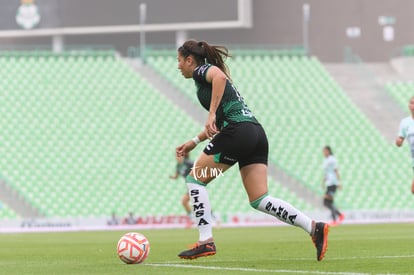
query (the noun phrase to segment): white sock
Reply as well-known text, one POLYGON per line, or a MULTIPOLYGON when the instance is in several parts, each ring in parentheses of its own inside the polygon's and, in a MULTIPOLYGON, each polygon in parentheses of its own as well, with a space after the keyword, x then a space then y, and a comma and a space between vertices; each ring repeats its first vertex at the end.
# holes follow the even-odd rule
POLYGON ((283 222, 300 227, 310 234, 312 230, 312 220, 303 213, 288 203, 280 199, 275 198, 270 196, 265 196, 260 202, 256 209, 270 215, 274 216, 283 222))
POLYGON ((192 208, 194 220, 199 230, 199 241, 201 242, 213 237, 212 233, 212 229, 213 223, 211 213, 211 208, 209 200, 207 191, 205 187, 201 185, 192 183, 187 183, 188 188, 191 201, 190 203, 192 208))

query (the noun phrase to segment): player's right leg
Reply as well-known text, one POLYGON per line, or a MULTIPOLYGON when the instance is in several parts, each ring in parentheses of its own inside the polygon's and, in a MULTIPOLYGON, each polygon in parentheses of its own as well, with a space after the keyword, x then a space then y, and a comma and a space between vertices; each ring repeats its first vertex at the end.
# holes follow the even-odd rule
POLYGON ((226 171, 231 166, 226 164, 216 162, 214 159, 214 155, 207 155, 204 151, 198 159, 197 159, 191 172, 186 178, 194 219, 199 231, 199 239, 193 248, 181 252, 178 256, 184 259, 195 259, 199 257, 214 255, 216 254, 216 248, 214 243, 212 231, 213 223, 211 212, 211 207, 206 186, 209 182, 226 171))
POLYGON ((338 215, 338 223, 342 223, 342 222, 345 218, 345 217, 344 213, 342 213, 335 207, 337 215, 338 215))
POLYGON ((329 229, 328 224, 320 222, 317 223, 308 217, 303 213, 288 203, 280 199, 268 195, 267 176, 267 168, 266 164, 260 163, 254 163, 242 167, 240 171, 245 189, 248 195, 251 206, 260 211, 273 216, 285 223, 300 227, 310 234, 317 251, 317 260, 321 261, 325 254, 327 248, 328 232, 329 229))

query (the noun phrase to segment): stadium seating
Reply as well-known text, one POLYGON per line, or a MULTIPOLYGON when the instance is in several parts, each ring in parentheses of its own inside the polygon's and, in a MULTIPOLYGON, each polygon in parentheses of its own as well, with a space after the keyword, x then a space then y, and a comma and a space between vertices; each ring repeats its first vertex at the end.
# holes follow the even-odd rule
POLYGON ((0 58, 3 87, 7 87, 2 93, 1 125, 6 149, 1 160, 3 172, 26 197, 47 216, 99 216, 108 215, 112 210, 122 214, 134 209, 138 213, 157 208, 152 214, 169 212, 168 204, 158 210, 160 202, 156 202, 154 194, 157 189, 164 190, 174 159, 174 146, 184 139, 187 128, 198 128, 192 121, 162 97, 125 64, 114 56, 75 55, 42 56, 8 56, 0 58), (171 134, 169 125, 176 121, 187 126, 171 134), (142 196, 150 197, 154 207, 146 206, 142 196), (158 175, 153 175, 153 171, 166 173, 164 181, 160 180, 158 175))
MULTIPOLYGON (((176 182, 167 177, 175 171, 174 148, 199 131, 202 127, 153 88, 130 67, 112 52, 94 53, 83 52, 56 54, 45 52, 7 53, 0 53, 0 78, 1 86, 0 127, 2 131, 2 143, 0 163, 1 171, 13 186, 46 217, 91 216, 109 216, 112 211, 122 216, 131 211, 137 216, 179 214, 185 213, 179 201, 186 188, 182 179, 176 182)), ((214 210, 219 213, 251 211, 235 167, 217 183, 210 187, 214 210)), ((304 209, 312 209, 309 205, 272 180, 273 191, 293 200, 304 209)), ((201 146, 194 155, 201 151, 201 146)))
MULTIPOLYGON (((183 213, 180 198, 186 189, 182 178, 175 182, 167 178, 175 169, 174 147, 199 131, 202 127, 155 89, 111 51, 54 54, 47 52, 12 52, 0 53, 0 76, 1 88, 0 125, 2 132, 2 143, 0 163, 1 171, 15 188, 46 216, 109 216, 112 211, 122 216, 132 210, 137 216, 179 214, 183 213)), ((321 148, 329 143, 338 157, 345 190, 338 195, 338 204, 345 209, 405 209, 414 207, 409 190, 410 164, 407 152, 397 149, 388 143, 346 96, 316 58, 261 52, 241 51, 228 61, 234 82, 267 131, 270 145, 270 161, 318 194, 322 193, 321 148)), ((218 213, 245 213, 251 210, 236 167, 209 186, 213 208, 218 213)), ((184 80, 177 69, 175 52, 148 57, 148 63, 174 86, 196 102, 194 83, 190 80, 184 80)), ((269 177, 270 192, 305 210, 313 210, 312 206, 269 177)), ((9 214, 0 215, 14 217, 11 209, 9 214)), ((203 148, 198 147, 193 157, 203 148)))
POLYGON ((3 202, 0 201, 0 219, 12 219, 18 217, 18 216, 13 210, 8 207, 8 205, 3 202))
POLYGON ((407 111, 407 113, 409 112, 408 107, 408 99, 412 97, 414 94, 414 83, 412 82, 390 82, 385 85, 385 89, 398 103, 403 109, 407 111))
MULTIPOLYGON (((339 161, 344 191, 338 194, 338 204, 344 209, 408 209, 414 207, 414 202, 409 191, 409 183, 411 179, 410 162, 407 158, 407 152, 402 152, 387 142, 364 115, 356 107, 315 57, 297 56, 281 56, 270 53, 257 55, 240 53, 228 61, 234 83, 267 131, 270 147, 270 161, 280 167, 314 192, 321 194, 322 170, 322 147, 327 144, 331 145, 339 161)), ((176 59, 172 56, 154 56, 149 58, 149 64, 185 94, 196 100, 194 93, 194 85, 191 80, 184 81, 176 69, 176 59)))
POLYGON ((405 56, 414 56, 414 45, 405 45, 402 50, 402 54, 405 56))

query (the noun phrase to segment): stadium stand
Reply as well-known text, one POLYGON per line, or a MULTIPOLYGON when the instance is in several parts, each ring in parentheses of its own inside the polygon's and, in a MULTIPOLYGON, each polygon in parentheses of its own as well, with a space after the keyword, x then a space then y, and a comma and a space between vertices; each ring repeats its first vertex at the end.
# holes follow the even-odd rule
POLYGON ((414 83, 412 82, 390 82, 385 85, 385 89, 398 103, 408 114, 409 112, 407 105, 408 107, 408 99, 412 97, 414 94, 414 83))
POLYGON ((406 45, 403 47, 403 51, 402 52, 404 56, 414 56, 414 45, 406 45))
MULTIPOLYGON (((179 199, 186 189, 183 182, 173 182, 167 178, 175 169, 174 148, 202 128, 185 113, 166 99, 112 51, 99 52, 70 52, 59 54, 47 52, 0 52, 0 76, 1 88, 0 126, 2 130, 2 142, 0 164, 2 172, 13 186, 46 217, 93 216, 108 216, 113 212, 121 216, 131 211, 137 216, 183 214, 179 199)), ((251 211, 236 168, 221 178, 222 183, 216 183, 210 188, 214 210, 218 213, 251 211)), ((279 194, 291 199, 303 209, 312 209, 309 205, 272 180, 271 184, 279 194)))
POLYGON ((3 202, 0 201, 0 219, 12 219, 18 217, 18 215, 3 202))
MULTIPOLYGON (((316 57, 279 55, 271 53, 254 55, 251 51, 246 54, 240 52, 228 61, 234 82, 267 131, 270 147, 270 161, 280 167, 315 192, 321 193, 322 173, 321 169, 322 157, 321 150, 326 143, 332 146, 339 161, 345 191, 339 193, 337 200, 342 209, 408 209, 413 207, 414 203, 408 187, 411 177, 408 157, 386 141, 367 118, 359 111, 325 69, 316 57)), ((176 61, 173 52, 170 56, 155 56, 148 58, 149 64, 186 95, 195 99, 193 81, 183 81, 181 75, 176 70, 176 61)))

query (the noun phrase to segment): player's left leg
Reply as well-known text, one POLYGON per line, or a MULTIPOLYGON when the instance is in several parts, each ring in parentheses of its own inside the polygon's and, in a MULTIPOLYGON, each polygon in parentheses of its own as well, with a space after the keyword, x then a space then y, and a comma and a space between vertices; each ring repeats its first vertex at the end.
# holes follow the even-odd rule
POLYGON ((245 189, 248 195, 251 206, 260 211, 273 216, 285 223, 300 227, 310 234, 317 249, 317 259, 318 261, 322 260, 326 251, 327 245, 328 225, 324 223, 317 223, 290 204, 280 199, 268 195, 267 174, 267 165, 260 163, 254 163, 242 167, 240 171, 245 189))
POLYGON ((301 227, 311 235, 312 229, 312 220, 288 203, 282 200, 268 196, 267 175, 267 166, 264 164, 258 163, 256 164, 251 164, 243 167, 240 171, 245 189, 248 195, 251 206, 258 210, 274 216, 283 222, 301 227))

